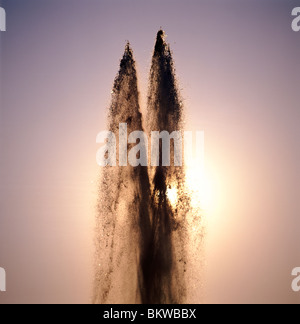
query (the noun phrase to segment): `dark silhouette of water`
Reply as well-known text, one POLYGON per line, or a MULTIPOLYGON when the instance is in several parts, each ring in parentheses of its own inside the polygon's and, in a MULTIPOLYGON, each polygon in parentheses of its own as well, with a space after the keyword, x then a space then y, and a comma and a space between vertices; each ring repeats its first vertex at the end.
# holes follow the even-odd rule
MULTIPOLYGON (((93 298, 95 303, 138 303, 153 304, 184 303, 186 298, 186 278, 187 264, 186 249, 188 242, 186 217, 190 207, 190 201, 185 189, 185 175, 183 167, 135 167, 130 166, 120 167, 117 162, 117 167, 105 167, 102 171, 99 198, 96 234, 96 273, 93 298)), ((171 51, 164 38, 164 31, 158 31, 150 72, 146 128, 149 138, 151 131, 166 131, 170 133, 182 130, 182 102, 178 91, 171 51)), ((115 80, 112 95, 112 101, 108 118, 108 129, 118 135, 120 123, 128 123, 128 134, 136 130, 144 130, 140 108, 136 69, 131 48, 127 43, 118 75, 115 80)), ((175 150, 171 144, 171 157, 175 150)), ((128 143, 128 151, 134 145, 128 143)), ((119 143, 117 135, 117 148, 119 143)))

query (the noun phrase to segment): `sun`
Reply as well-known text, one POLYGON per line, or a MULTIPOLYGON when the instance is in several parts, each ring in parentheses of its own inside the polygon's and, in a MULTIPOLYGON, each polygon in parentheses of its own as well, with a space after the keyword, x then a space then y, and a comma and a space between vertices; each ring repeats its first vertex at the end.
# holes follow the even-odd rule
POLYGON ((177 205, 178 199, 178 195, 177 188, 174 186, 170 185, 167 190, 166 193, 168 199, 171 205, 174 207, 177 205))
POLYGON ((194 164, 186 167, 186 182, 187 190, 191 198, 191 204, 193 208, 200 209, 206 211, 210 210, 213 206, 213 192, 212 183, 204 167, 202 168, 197 165, 198 164, 194 164))
MULTIPOLYGON (((196 164, 185 167, 185 190, 191 200, 191 206, 194 210, 209 211, 213 208, 213 187, 211 179, 208 175, 204 168, 201 168, 196 164)), ((177 186, 172 182, 168 187, 166 193, 169 202, 174 209, 178 204, 179 195, 177 186)))

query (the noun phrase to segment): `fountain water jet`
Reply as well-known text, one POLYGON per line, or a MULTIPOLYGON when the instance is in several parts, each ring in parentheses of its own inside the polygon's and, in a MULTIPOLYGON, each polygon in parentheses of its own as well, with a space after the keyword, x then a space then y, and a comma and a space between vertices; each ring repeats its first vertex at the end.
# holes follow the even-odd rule
MULTIPOLYGON (((96 272, 94 290, 94 303, 137 303, 152 304, 185 303, 187 295, 188 252, 191 211, 190 198, 186 190, 185 177, 185 168, 172 166, 142 167, 121 167, 117 160, 117 166, 102 169, 96 232, 96 272)), ((167 132, 182 131, 183 119, 183 107, 178 90, 171 51, 165 40, 164 32, 160 30, 157 35, 152 61, 149 82, 146 131, 149 135, 152 131, 167 132)), ((129 133, 143 130, 142 117, 140 110, 135 64, 129 44, 127 43, 124 56, 120 64, 120 69, 115 81, 112 93, 112 102, 109 112, 108 129, 115 134, 119 132, 119 124, 127 123, 129 133)), ((174 146, 171 145, 171 157, 174 156, 174 146)), ((162 155, 162 147, 160 143, 160 158, 162 155)), ((128 151, 133 144, 128 144, 128 151)))

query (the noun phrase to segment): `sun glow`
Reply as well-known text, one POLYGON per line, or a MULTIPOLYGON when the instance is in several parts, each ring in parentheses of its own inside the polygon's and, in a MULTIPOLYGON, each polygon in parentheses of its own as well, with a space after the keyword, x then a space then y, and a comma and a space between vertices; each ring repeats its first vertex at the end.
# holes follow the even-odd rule
POLYGON ((169 186, 166 193, 168 199, 171 205, 174 207, 176 206, 178 198, 177 188, 175 187, 169 186))
POLYGON ((186 167, 186 183, 187 189, 191 198, 191 203, 193 208, 202 209, 200 210, 208 211, 212 209, 213 205, 213 192, 212 183, 205 169, 198 166, 194 164, 186 167))
MULTIPOLYGON (((186 192, 191 200, 191 206, 193 209, 208 212, 213 208, 213 185, 211 179, 208 175, 204 168, 200 169, 198 165, 195 164, 190 166, 186 166, 185 171, 186 178, 185 187, 186 192)), ((175 184, 172 184, 168 186, 166 193, 168 199, 172 207, 175 208, 178 203, 178 190, 175 184)))

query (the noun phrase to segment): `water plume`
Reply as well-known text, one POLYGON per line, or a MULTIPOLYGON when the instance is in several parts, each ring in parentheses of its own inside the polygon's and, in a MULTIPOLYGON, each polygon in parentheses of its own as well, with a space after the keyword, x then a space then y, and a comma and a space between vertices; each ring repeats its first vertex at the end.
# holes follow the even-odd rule
MULTIPOLYGON (((133 167, 129 165, 124 167, 119 167, 119 154, 117 154, 117 166, 108 166, 102 169, 101 180, 99 192, 98 213, 96 231, 96 274, 93 299, 95 303, 141 303, 139 289, 140 291, 137 267, 139 255, 139 231, 140 223, 147 224, 149 217, 148 209, 149 183, 147 169, 142 167, 133 167)), ((140 111, 136 69, 132 51, 127 43, 124 55, 120 63, 120 68, 113 87, 111 104, 108 117, 108 130, 119 135, 119 123, 127 123, 128 133, 143 130, 142 123, 142 116, 140 111)), ((119 146, 119 139, 117 135, 117 149, 119 146)), ((128 145, 128 150, 134 145, 128 145)))
MULTIPOLYGON (((189 203, 189 199, 184 190, 184 167, 175 167, 173 163, 169 166, 150 167, 149 171, 151 194, 151 211, 152 217, 150 246, 144 250, 141 267, 145 280, 144 292, 146 302, 155 303, 184 303, 186 295, 185 275, 187 262, 185 255, 185 247, 186 241, 182 238, 186 236, 185 219, 189 203)), ((164 31, 160 30, 157 35, 150 72, 147 111, 147 128, 148 134, 152 131, 168 131, 171 135, 172 131, 181 131, 183 122, 183 107, 178 90, 171 50, 165 41, 164 31)), ((174 146, 171 145, 171 157, 174 157, 174 146)), ((162 155, 162 143, 160 143, 160 158, 162 155)))
MULTIPOLYGON (((103 168, 101 176, 96 233, 96 270, 93 299, 94 303, 114 303, 177 304, 187 302, 188 287, 191 283, 189 267, 192 267, 191 250, 197 253, 196 248, 191 249, 190 232, 191 224, 200 221, 194 214, 185 180, 185 167, 175 167, 171 159, 171 166, 144 167, 120 166, 118 158, 117 166, 103 168)), ((112 91, 112 99, 108 117, 108 130, 118 135, 120 123, 127 123, 128 133, 146 130, 149 139, 152 131, 179 131, 183 132, 183 106, 178 89, 171 50, 165 40, 165 34, 161 29, 158 33, 152 59, 149 82, 146 123, 144 129, 140 107, 136 68, 131 47, 127 44, 112 91)), ((174 156, 174 145, 171 145, 171 157, 174 156)), ((162 143, 160 143, 160 159, 162 155, 162 143)), ((135 145, 127 144, 128 150, 135 145)), ((117 135, 117 149, 119 146, 119 139, 117 135)))

